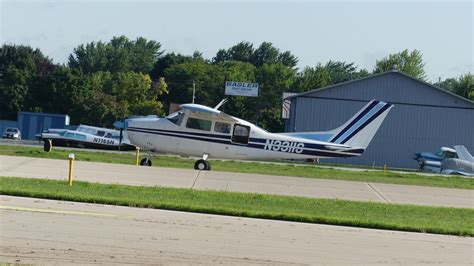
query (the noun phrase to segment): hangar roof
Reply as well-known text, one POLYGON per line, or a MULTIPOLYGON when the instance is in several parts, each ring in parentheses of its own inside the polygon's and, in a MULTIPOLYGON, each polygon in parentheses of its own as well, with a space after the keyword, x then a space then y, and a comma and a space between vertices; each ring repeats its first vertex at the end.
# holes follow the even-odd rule
POLYGON ((288 97, 285 99, 290 99, 311 94, 316 93, 327 90, 333 89, 340 86, 358 82, 360 81, 369 79, 389 74, 394 73, 398 74, 405 77, 442 92, 450 95, 456 97, 461 100, 474 106, 474 101, 472 101, 459 95, 447 90, 429 83, 415 78, 397 70, 391 70, 386 72, 374 74, 361 78, 348 81, 339 83, 325 87, 312 90, 294 95, 288 97))

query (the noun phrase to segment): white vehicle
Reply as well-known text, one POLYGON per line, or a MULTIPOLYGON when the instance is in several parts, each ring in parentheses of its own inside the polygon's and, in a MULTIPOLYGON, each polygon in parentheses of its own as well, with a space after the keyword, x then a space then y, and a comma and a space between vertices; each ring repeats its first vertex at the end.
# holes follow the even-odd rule
MULTIPOLYGON (((370 102, 342 126, 331 131, 321 132, 270 133, 259 127, 244 120, 231 116, 218 110, 225 100, 214 108, 196 104, 183 104, 180 111, 171 114, 165 118, 151 117, 133 118, 114 124, 118 127, 123 129, 131 143, 146 151, 201 157, 195 164, 194 168, 198 170, 210 170, 209 158, 261 160, 323 158, 360 156, 365 150, 393 106, 388 103, 374 100, 370 102)), ((151 160, 149 156, 141 161, 141 165, 151 166, 151 160)))
POLYGON ((17 128, 7 127, 4 131, 2 137, 3 138, 12 139, 21 140, 21 133, 19 129, 17 128))
POLYGON ((84 125, 80 125, 74 129, 50 129, 35 136, 44 142, 44 147, 45 151, 49 151, 51 147, 51 143, 54 146, 81 147, 110 150, 136 150, 135 146, 130 145, 129 141, 125 138, 120 139, 120 132, 117 130, 84 125))

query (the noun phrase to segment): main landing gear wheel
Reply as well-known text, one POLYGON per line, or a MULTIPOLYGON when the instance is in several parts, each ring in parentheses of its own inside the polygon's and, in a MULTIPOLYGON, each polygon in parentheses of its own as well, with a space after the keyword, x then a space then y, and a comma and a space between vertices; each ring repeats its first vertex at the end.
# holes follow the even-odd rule
POLYGON ((145 158, 140 161, 140 165, 145 166, 152 166, 152 162, 149 158, 145 158))
POLYGON ((211 170, 211 167, 209 162, 205 160, 201 159, 199 160, 197 160, 194 166, 195 169, 198 170, 207 170, 207 171, 211 170))
POLYGON ((48 139, 46 140, 44 140, 44 147, 43 147, 45 152, 50 152, 52 149, 52 140, 48 139))

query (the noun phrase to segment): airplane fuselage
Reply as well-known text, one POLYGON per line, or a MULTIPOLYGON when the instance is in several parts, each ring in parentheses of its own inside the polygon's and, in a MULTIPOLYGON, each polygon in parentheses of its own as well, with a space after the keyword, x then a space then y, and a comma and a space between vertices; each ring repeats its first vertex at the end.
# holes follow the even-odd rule
MULTIPOLYGON (((281 134, 267 132, 251 123, 235 118, 237 122, 233 123, 211 120, 212 124, 205 130, 189 129, 189 122, 183 121, 178 125, 165 118, 140 118, 127 121, 127 136, 130 141, 143 149, 158 152, 200 157, 207 153, 210 158, 264 160, 273 159, 296 159, 317 158, 358 156, 363 153, 364 149, 356 149, 337 144, 292 137, 281 134), (218 123, 227 123, 230 127, 227 133, 216 132, 218 123), (248 128, 248 134, 241 134, 248 128)), ((184 120, 190 118, 185 116, 184 120)))

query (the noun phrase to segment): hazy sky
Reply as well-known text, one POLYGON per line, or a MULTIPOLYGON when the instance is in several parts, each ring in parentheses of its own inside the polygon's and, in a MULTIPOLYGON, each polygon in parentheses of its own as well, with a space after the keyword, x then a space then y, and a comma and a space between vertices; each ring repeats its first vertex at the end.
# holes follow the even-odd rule
POLYGON ((220 48, 227 48, 243 40, 253 42, 255 47, 264 41, 269 41, 282 51, 289 50, 299 58, 298 68, 332 60, 354 62, 360 67, 372 70, 376 60, 404 49, 418 49, 423 53, 428 78, 433 81, 474 71, 473 64, 473 2, 435 1, 405 2, 318 1, 130 1, 24 1, 0 0, 1 43, 24 44, 39 48, 56 62, 65 63, 73 48, 80 44, 98 40, 107 41, 118 34, 134 39, 139 36, 159 41, 165 51, 191 54, 197 50, 203 52, 204 57, 212 58, 220 48))

